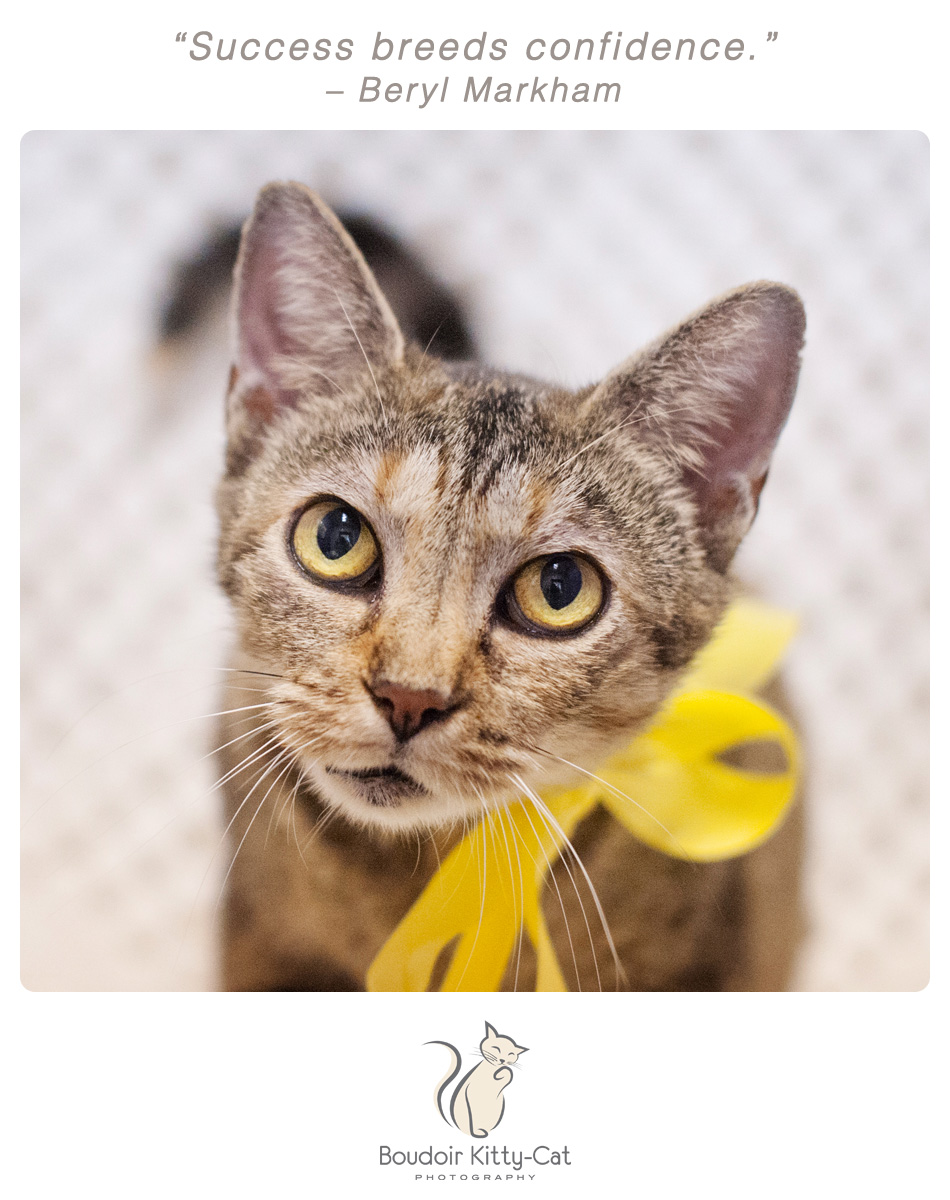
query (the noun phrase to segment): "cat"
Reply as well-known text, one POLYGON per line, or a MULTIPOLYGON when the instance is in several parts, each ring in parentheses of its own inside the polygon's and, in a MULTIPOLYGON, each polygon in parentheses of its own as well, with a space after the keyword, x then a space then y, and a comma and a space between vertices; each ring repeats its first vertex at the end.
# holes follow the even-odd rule
MULTIPOLYGON (((733 590, 728 567, 757 510, 771 455, 794 398, 804 335, 804 307, 791 287, 769 282, 750 283, 720 297, 594 383, 576 391, 467 362, 443 361, 408 339, 352 238, 320 198, 298 183, 265 186, 245 227, 234 278, 233 357, 226 400, 227 458, 218 493, 218 579, 234 610, 237 638, 220 741, 230 854, 223 935, 223 987, 233 990, 359 990, 372 960, 461 833, 486 812, 532 790, 575 783, 650 722, 722 615, 733 590)), ((797 939, 801 815, 796 811, 771 842, 741 859, 700 865, 668 858, 639 843, 599 808, 581 822, 572 840, 584 877, 560 863, 552 870, 543 908, 569 987, 656 990, 770 989, 785 986, 797 939)), ((531 950, 525 946, 503 987, 531 987, 531 950)))
POLYGON ((437 1087, 435 1098, 436 1107, 445 1121, 473 1137, 484 1137, 498 1126, 504 1113, 505 1101, 502 1094, 513 1078, 511 1067, 528 1048, 519 1046, 511 1038, 497 1033, 486 1020, 485 1036, 478 1047, 483 1059, 463 1077, 452 1093, 447 1115, 443 1102, 444 1094, 459 1072, 462 1060, 459 1051, 450 1043, 439 1041, 427 1043, 446 1046, 452 1054, 452 1065, 437 1087))

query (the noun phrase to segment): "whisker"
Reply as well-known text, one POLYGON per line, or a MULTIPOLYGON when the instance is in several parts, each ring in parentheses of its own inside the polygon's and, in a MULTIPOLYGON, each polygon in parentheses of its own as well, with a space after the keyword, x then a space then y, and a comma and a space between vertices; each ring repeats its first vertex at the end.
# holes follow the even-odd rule
MULTIPOLYGON (((476 928, 468 958, 459 976, 459 983, 456 987, 456 991, 461 990, 461 982, 470 964, 480 932, 484 911, 487 888, 487 834, 484 821, 475 826, 474 835, 474 842, 477 848, 478 835, 481 831, 484 848, 484 871, 479 870, 480 886, 480 908, 476 928)), ((477 857, 476 861, 481 867, 481 859, 477 857)))
POLYGON ((584 775, 608 789, 613 795, 630 803, 656 824, 678 847, 683 857, 698 869, 699 864, 669 829, 652 813, 644 806, 612 784, 572 762, 550 752, 541 747, 533 746, 533 750, 557 761, 584 775))
POLYGON ((287 677, 279 673, 270 672, 249 668, 219 667, 206 668, 227 673, 234 673, 247 674, 262 677, 277 679, 285 682, 287 677))
POLYGON ((368 356, 338 292, 333 288, 334 294, 346 319, 352 333, 360 349, 372 378, 383 416, 386 416, 386 411, 377 380, 368 356))
POLYGON ((285 749, 279 753, 272 763, 267 766, 262 774, 255 783, 238 810, 239 812, 258 785, 262 776, 272 770, 286 757, 288 761, 282 771, 271 783, 254 812, 234 853, 227 871, 222 881, 212 915, 212 921, 216 920, 219 907, 224 895, 228 881, 241 849, 257 817, 274 788, 293 765, 295 760, 293 751, 285 749))
POLYGON ((246 706, 232 710, 181 718, 161 726, 147 730, 111 749, 83 767, 68 780, 56 788, 40 802, 38 806, 22 821, 20 828, 22 832, 46 806, 52 800, 64 790, 72 785, 89 771, 114 755, 144 739, 194 721, 210 719, 225 715, 269 707, 270 701, 259 704, 246 706))
POLYGON ((515 978, 513 990, 517 991, 517 980, 521 953, 523 933, 523 881, 519 880, 521 887, 521 906, 518 908, 518 897, 515 891, 515 874, 502 815, 505 809, 490 810, 481 789, 473 784, 485 814, 483 821, 491 835, 496 867, 500 866, 497 849, 495 823, 492 819, 495 813, 499 813, 498 832, 502 837, 506 853, 511 883, 512 902, 518 918, 518 945, 516 961, 515 978))
MULTIPOLYGON (((275 825, 279 825, 289 805, 292 812, 288 822, 287 833, 287 842, 289 846, 290 828, 293 827, 296 841, 296 833, 294 813, 294 801, 303 780, 303 774, 301 770, 293 787, 278 809, 273 810, 265 836, 265 849, 271 832, 275 825)), ((298 747, 295 743, 289 747, 297 754, 307 746, 298 747)), ((299 853, 299 841, 297 844, 299 853)))
POLYGON ((563 471, 568 465, 585 452, 606 439, 612 437, 622 429, 632 424, 640 423, 646 418, 641 414, 633 414, 618 423, 603 434, 593 439, 568 458, 558 465, 558 471, 563 471))
POLYGON ((298 356, 287 355, 283 357, 283 361, 301 368, 306 375, 312 374, 320 376, 334 387, 339 394, 345 396, 347 391, 334 379, 330 375, 314 366, 313 364, 298 356))
MULTIPOLYGON (((528 787, 520 777, 516 777, 525 789, 527 794, 542 820, 549 830, 560 836, 564 844, 563 848, 558 846, 558 858, 564 865, 580 906, 591 949, 593 962, 599 991, 603 991, 595 945, 585 906, 569 863, 563 850, 568 849, 580 861, 573 846, 563 830, 554 819, 549 810, 542 802, 536 791, 528 787)), ((588 878, 588 885, 596 903, 598 898, 588 878)), ((609 942, 610 936, 604 919, 602 919, 609 942)), ((557 847, 557 837, 554 840, 557 847)))
MULTIPOLYGON (((621 979, 625 979, 626 975, 621 961, 600 900, 585 866, 573 845, 562 829, 548 806, 534 793, 532 799, 539 812, 559 833, 584 877, 597 911, 617 972, 618 986, 621 979)), ((582 911, 587 922, 586 911, 581 901, 582 911)), ((597 969, 598 981, 600 977, 597 969)), ((595 957, 595 970, 597 966, 595 957)))
MULTIPOLYGON (((208 671, 237 672, 258 675, 283 680, 283 676, 266 672, 246 670, 239 668, 211 667, 203 665, 168 668, 139 677, 117 688, 110 690, 108 694, 82 712, 66 729, 49 750, 51 756, 78 726, 100 707, 118 698, 131 689, 145 683, 149 683, 169 675, 180 674, 189 671, 208 671)), ((207 687, 217 686, 217 681, 209 681, 186 695, 193 695, 207 687)))
MULTIPOLYGON (((428 354, 428 352, 438 334, 445 323, 446 318, 443 318, 436 327, 433 333, 427 343, 423 351, 423 355, 428 354)), ((417 372, 417 373, 418 374, 421 370, 421 366, 417 372)))
POLYGON ((320 833, 330 822, 332 818, 336 815, 333 809, 328 806, 326 810, 314 824, 313 828, 306 838, 301 849, 299 842, 296 839, 296 829, 294 826, 294 835, 298 851, 305 866, 307 865, 304 856, 308 851, 310 846, 320 833))
MULTIPOLYGON (((117 818, 101 828, 100 836, 108 833, 122 825, 149 803, 161 789, 155 788, 132 805, 121 812, 117 818)), ((136 845, 110 866, 107 870, 116 870, 181 818, 182 812, 177 812, 154 832, 136 845)), ((56 878, 57 874, 75 864, 85 852, 80 846, 72 855, 67 855, 58 862, 56 871, 46 877, 47 887, 56 878)), ((189 801, 189 808, 201 802, 226 780, 227 776, 223 776, 189 801)), ((267 721, 234 739, 226 745, 255 735, 272 726, 273 722, 267 721)), ((57 912, 69 902, 68 896, 50 911, 57 912)), ((201 762, 215 754, 224 746, 209 752, 195 762, 201 762)), ((250 752, 243 762, 252 756, 254 751, 250 752)))
MULTIPOLYGON (((269 763, 255 780, 246 796, 237 807, 227 824, 213 852, 196 890, 179 948, 179 954, 186 941, 202 890, 216 859, 227 839, 231 828, 257 784, 269 768, 269 763)), ((222 785, 238 774, 251 767, 273 748, 275 744, 280 744, 278 735, 273 735, 263 747, 251 752, 248 756, 218 780, 209 791, 222 785)))
MULTIPOLYGON (((298 838, 296 814, 296 798, 304 779, 303 773, 301 772, 291 793, 290 806, 289 827, 293 834, 294 842, 298 855, 305 868, 309 870, 305 857, 298 838)), ((332 810, 328 808, 327 812, 317 825, 318 829, 323 827, 332 810)))
MULTIPOLYGON (((624 428, 650 420, 652 415, 648 412, 634 412, 601 435, 586 444, 567 459, 560 463, 557 469, 561 471, 582 454, 605 439, 611 438, 624 428)), ((673 405, 664 409, 664 416, 672 416, 691 411, 688 405, 673 405)))
POLYGON ((417 843, 417 853, 415 862, 411 873, 413 877, 421 864, 422 845, 422 841, 417 829, 413 830, 417 843))
MULTIPOLYGON (((546 877, 552 884, 558 899, 564 921, 564 926, 567 936, 577 984, 577 990, 582 992, 582 988, 578 964, 573 942, 573 937, 560 889, 553 872, 547 870, 546 877)), ((518 801, 538 842, 538 846, 544 858, 543 842, 531 819, 529 814, 522 801, 518 801)), ((516 778, 512 776, 512 780, 518 787, 523 787, 516 778)))
MULTIPOLYGON (((500 810, 502 823, 506 818, 512 831, 512 842, 517 862, 517 876, 519 888, 519 923, 513 991, 517 992, 524 935, 524 880, 513 819, 507 805, 500 810)), ((507 833, 505 839, 506 851, 508 847, 507 833)), ((509 865, 511 866, 510 850, 509 852, 509 865)))
POLYGON ((437 872, 441 871, 442 865, 441 858, 438 845, 435 839, 435 834, 434 830, 429 830, 429 839, 432 844, 436 859, 437 867, 437 872))

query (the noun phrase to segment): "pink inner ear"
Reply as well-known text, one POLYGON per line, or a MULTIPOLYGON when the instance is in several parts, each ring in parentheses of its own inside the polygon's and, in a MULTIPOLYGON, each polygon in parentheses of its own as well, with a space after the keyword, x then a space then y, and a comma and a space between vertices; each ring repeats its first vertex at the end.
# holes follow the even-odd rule
POLYGON ((265 388, 271 393, 272 414, 279 401, 287 401, 289 397, 282 394, 273 365, 277 359, 295 353, 294 341, 280 320, 279 271, 283 264, 282 247, 285 239, 293 235, 287 223, 272 216, 266 228, 254 230, 255 236, 247 239, 240 266, 238 322, 238 367, 251 380, 261 379, 265 388))
POLYGON ((761 284, 735 296, 735 303, 712 315, 714 321, 734 322, 736 327, 721 347, 708 347, 697 391, 701 394, 708 387, 707 402, 712 418, 707 426, 711 441, 701 449, 702 465, 684 474, 700 506, 705 524, 716 525, 738 509, 749 509, 749 520, 754 515, 774 447, 788 416, 795 393, 805 318, 798 298, 788 289, 761 284))
POLYGON ((715 439, 718 444, 707 452, 708 470, 705 475, 710 481, 740 474, 752 482, 764 475, 779 435, 787 419, 794 395, 798 369, 799 338, 790 339, 788 329, 775 321, 773 313, 765 313, 758 336, 744 351, 740 350, 737 375, 732 401, 726 408, 726 427, 715 429, 715 439))
POLYGON ((264 388, 273 398, 273 409, 294 404, 302 389, 318 385, 339 395, 356 378, 398 362, 402 354, 402 336, 387 304, 353 241, 321 199, 300 184, 271 184, 259 194, 253 215, 245 227, 236 274, 236 362, 242 379, 235 395, 237 404, 251 389, 264 388))

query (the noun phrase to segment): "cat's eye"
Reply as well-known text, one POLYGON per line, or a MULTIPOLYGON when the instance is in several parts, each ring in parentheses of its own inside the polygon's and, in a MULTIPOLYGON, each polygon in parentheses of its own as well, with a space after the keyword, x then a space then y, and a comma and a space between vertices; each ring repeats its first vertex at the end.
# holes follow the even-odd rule
POLYGON ((550 634, 563 634, 576 632, 594 620, 603 608, 605 587, 601 573, 584 556, 562 552, 533 560, 520 569, 507 590, 506 596, 508 615, 519 624, 527 623, 530 630, 550 634))
POLYGON ((331 583, 352 584, 367 582, 374 574, 380 558, 379 547, 367 521, 353 508, 336 499, 320 500, 308 508, 298 518, 292 534, 292 549, 297 560, 306 571, 320 580, 331 583))

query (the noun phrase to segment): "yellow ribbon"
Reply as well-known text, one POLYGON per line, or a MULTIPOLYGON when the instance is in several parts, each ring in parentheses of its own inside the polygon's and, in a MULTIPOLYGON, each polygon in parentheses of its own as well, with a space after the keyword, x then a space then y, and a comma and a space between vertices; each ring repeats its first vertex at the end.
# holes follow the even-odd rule
POLYGON ((543 807, 517 802, 489 814, 454 848, 371 964, 367 977, 369 991, 427 991, 438 956, 456 940, 440 991, 494 991, 500 986, 517 940, 524 931, 535 947, 537 959, 536 991, 562 991, 567 989, 541 911, 541 894, 548 872, 583 817, 600 803, 637 839, 669 855, 694 861, 712 861, 742 854, 764 841, 778 826, 793 799, 798 773, 797 745, 792 730, 778 714, 741 693, 761 687, 774 672, 795 629, 795 618, 758 602, 745 598, 734 603, 680 686, 651 726, 577 788, 542 792, 543 807), (760 774, 721 762, 724 751, 751 741, 777 742, 785 753, 785 767, 780 773, 760 774))

